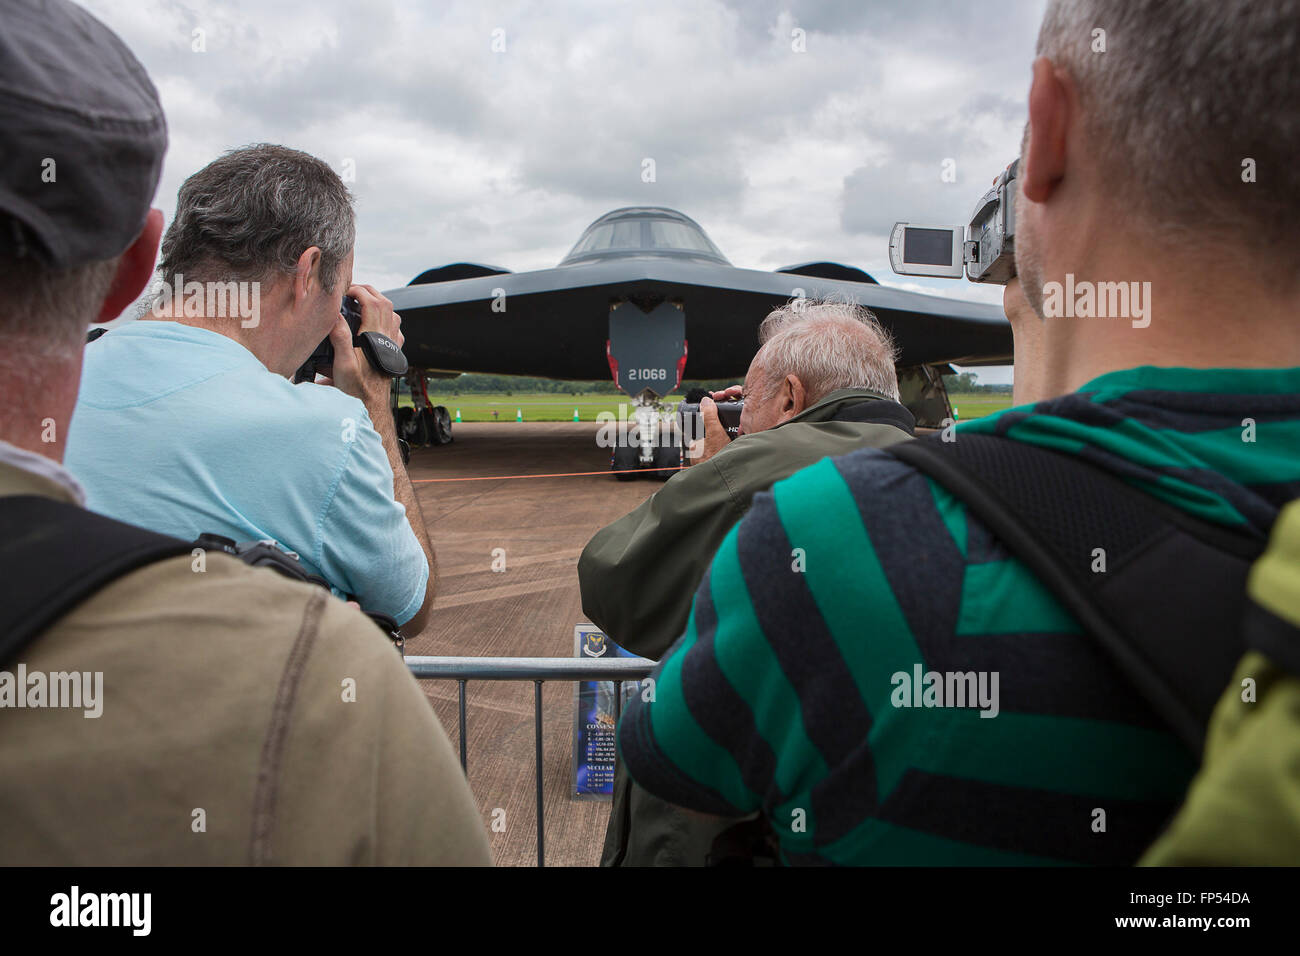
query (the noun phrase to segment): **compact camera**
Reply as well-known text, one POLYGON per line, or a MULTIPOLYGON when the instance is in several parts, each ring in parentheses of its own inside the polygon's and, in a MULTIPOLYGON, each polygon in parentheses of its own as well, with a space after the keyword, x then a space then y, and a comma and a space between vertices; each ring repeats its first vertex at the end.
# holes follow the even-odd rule
POLYGON ((1005 285, 1016 273, 1014 253, 1015 216, 1014 205, 1018 164, 1016 159, 1001 175, 994 186, 978 202, 967 226, 923 226, 905 222, 896 223, 891 233, 889 250, 891 267, 896 273, 904 275, 961 278, 964 273, 970 281, 1005 285))
MULTIPOLYGON (((340 310, 351 329, 354 346, 361 348, 371 366, 381 373, 394 378, 402 376, 408 371, 409 365, 400 347, 392 340, 378 332, 369 331, 363 332, 359 331, 362 318, 359 302, 352 296, 344 296, 340 310)), ((293 379, 295 383, 314 381, 317 373, 328 376, 332 373, 334 351, 331 339, 327 336, 307 360, 296 372, 293 379)))
MULTIPOLYGON (((684 443, 688 443, 704 437, 705 430, 699 403, 682 402, 678 406, 677 410, 684 443)), ((719 419, 730 441, 738 436, 741 415, 744 405, 743 399, 715 403, 719 419)))

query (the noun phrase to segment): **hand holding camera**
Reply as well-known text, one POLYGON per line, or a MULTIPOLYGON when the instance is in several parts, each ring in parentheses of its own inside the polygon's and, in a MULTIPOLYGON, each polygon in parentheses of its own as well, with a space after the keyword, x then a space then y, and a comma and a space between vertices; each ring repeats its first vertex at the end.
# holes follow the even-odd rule
POLYGON ((896 223, 891 233, 889 250, 891 267, 898 274, 906 275, 961 278, 964 274, 970 281, 1005 285, 1016 273, 1014 254, 1016 181, 1018 173, 1018 160, 1011 163, 994 181, 993 187, 979 199, 967 226, 921 226, 906 222, 896 223))
POLYGON ((348 297, 356 302, 356 309, 351 317, 342 311, 328 337, 335 353, 331 375, 334 386, 368 404, 373 400, 387 403, 392 378, 406 372, 407 364, 401 350, 404 339, 400 329, 401 317, 393 311, 392 302, 371 285, 355 284, 347 289, 348 297), (349 318, 359 319, 355 333, 349 318))
POLYGON ((293 376, 294 383, 316 382, 333 385, 368 404, 382 395, 385 401, 391 380, 407 373, 409 366, 401 347, 404 341, 400 328, 401 316, 392 311, 392 303, 372 286, 353 284, 342 301, 340 313, 328 336, 293 376))
POLYGON ((690 441, 685 458, 686 464, 691 465, 706 461, 727 446, 739 433, 739 423, 740 413, 743 408, 742 386, 736 385, 721 391, 713 392, 701 399, 698 405, 681 404, 678 409, 683 433, 687 439, 693 438, 703 430, 703 437, 690 441))
POLYGON ((408 373, 409 366, 401 347, 404 339, 400 331, 401 317, 392 311, 392 303, 372 286, 353 284, 342 301, 339 316, 334 327, 293 377, 294 383, 309 382, 334 385, 365 402, 380 390, 380 382, 386 393, 390 380, 408 373), (336 353, 345 356, 337 365, 344 370, 342 383, 336 373, 336 353), (367 358, 364 364, 355 358, 358 351, 367 358))

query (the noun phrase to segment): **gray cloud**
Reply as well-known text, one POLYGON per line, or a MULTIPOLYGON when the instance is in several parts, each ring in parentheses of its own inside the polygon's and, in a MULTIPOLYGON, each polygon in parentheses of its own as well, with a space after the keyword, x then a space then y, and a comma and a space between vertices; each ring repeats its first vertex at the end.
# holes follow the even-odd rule
MULTIPOLYGON (((843 260, 894 282, 885 264, 886 229, 896 219, 962 221, 990 179, 1018 148, 1034 41, 1045 0, 957 3, 946 0, 670 0, 652 5, 587 0, 571 3, 449 3, 256 0, 82 0, 125 39, 153 76, 168 112, 172 141, 156 203, 170 216, 181 181, 225 149, 255 141, 282 142, 356 169, 357 279, 392 288, 431 266, 467 259, 522 270, 555 265, 590 221, 614 206, 645 203, 675 206, 700 221, 735 265, 763 269, 813 259, 843 260), (940 182, 940 162, 957 161, 958 183, 940 182), (656 183, 641 182, 641 163, 648 156, 656 162, 656 183), (807 31, 806 53, 790 48, 794 28, 807 31), (504 30, 505 52, 492 52, 493 30, 504 30), (207 52, 194 52, 194 30, 202 30, 207 52)), ((942 293, 984 299, 985 291, 954 284, 942 293)))

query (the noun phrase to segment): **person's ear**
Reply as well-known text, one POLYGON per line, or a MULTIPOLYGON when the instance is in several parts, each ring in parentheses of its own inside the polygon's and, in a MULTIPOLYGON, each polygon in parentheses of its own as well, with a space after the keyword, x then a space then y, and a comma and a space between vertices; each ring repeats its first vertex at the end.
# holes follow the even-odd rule
POLYGON ((315 288, 326 289, 327 285, 323 282, 320 270, 322 256, 320 248, 312 245, 302 253, 296 263, 292 289, 293 307, 298 307, 305 303, 315 288))
POLYGON ((1036 203, 1046 202, 1065 175, 1068 146, 1067 141, 1072 109, 1078 104, 1073 81, 1069 74, 1058 68, 1047 57, 1039 57, 1033 62, 1031 87, 1029 95, 1029 136, 1017 173, 1025 198, 1036 203))
POLYGON ((785 377, 782 389, 782 410, 780 418, 783 422, 801 413, 806 408, 806 390, 800 379, 795 374, 790 374, 785 377))
POLYGON ((807 407, 808 401, 807 391, 801 380, 797 376, 791 375, 791 383, 794 413, 799 414, 807 407))
POLYGON ((163 227, 163 213, 156 208, 149 211, 142 231, 133 243, 120 257, 113 281, 94 322, 98 323, 109 322, 117 318, 147 287, 153 274, 163 227))

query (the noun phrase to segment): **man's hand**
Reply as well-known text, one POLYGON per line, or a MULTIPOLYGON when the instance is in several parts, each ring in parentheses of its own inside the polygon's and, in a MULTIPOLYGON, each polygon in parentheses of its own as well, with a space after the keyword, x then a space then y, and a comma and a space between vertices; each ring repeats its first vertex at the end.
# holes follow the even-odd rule
MULTIPOLYGON (((371 366, 361 349, 353 347, 351 331, 341 312, 329 334, 335 353, 331 381, 334 386, 363 402, 374 420, 377 408, 388 410, 391 378, 371 366)), ((359 331, 375 331, 388 337, 400 347, 405 340, 401 332, 401 316, 393 311, 392 303, 371 285, 354 284, 348 288, 347 294, 358 300, 362 317, 359 331)))
MULTIPOLYGON (((704 437, 691 443, 687 453, 688 463, 692 465, 705 462, 731 443, 720 420, 714 398, 706 396, 700 401, 700 413, 704 428, 704 437)), ((741 386, 734 386, 722 392, 711 393, 715 396, 739 397, 741 386)))

